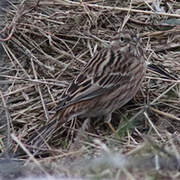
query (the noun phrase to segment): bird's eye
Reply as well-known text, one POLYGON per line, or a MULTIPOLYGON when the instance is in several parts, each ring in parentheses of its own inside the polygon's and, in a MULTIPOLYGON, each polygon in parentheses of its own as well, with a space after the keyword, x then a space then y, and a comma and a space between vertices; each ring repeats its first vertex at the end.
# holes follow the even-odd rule
POLYGON ((125 38, 124 40, 124 37, 121 36, 120 38, 120 42, 124 42, 125 38))

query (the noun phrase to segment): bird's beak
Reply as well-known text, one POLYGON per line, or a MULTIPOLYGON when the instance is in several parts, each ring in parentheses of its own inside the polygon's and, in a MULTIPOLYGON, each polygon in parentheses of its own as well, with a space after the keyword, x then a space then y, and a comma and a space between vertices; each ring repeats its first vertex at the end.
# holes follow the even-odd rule
POLYGON ((140 38, 139 37, 135 37, 135 35, 132 39, 132 44, 136 46, 138 43, 139 45, 140 38))
POLYGON ((138 42, 139 40, 139 38, 138 37, 134 37, 132 38, 134 42, 138 42))

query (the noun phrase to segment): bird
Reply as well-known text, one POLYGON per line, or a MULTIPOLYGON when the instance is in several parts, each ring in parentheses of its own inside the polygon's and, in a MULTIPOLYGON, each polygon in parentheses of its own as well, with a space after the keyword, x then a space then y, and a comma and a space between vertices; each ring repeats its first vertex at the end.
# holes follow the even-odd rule
POLYGON ((30 139, 31 144, 38 146, 49 139, 53 133, 57 128, 75 117, 84 117, 88 118, 99 117, 103 117, 105 122, 110 124, 111 120, 112 112, 126 104, 130 100, 134 97, 136 93, 139 89, 145 76, 146 70, 145 55, 144 57, 145 52, 142 45, 142 40, 139 36, 139 34, 127 31, 123 31, 117 33, 112 39, 109 46, 103 48, 92 57, 83 68, 70 84, 63 92, 56 108, 56 112, 52 119, 47 124, 43 126, 38 130, 38 134, 31 138, 30 139))

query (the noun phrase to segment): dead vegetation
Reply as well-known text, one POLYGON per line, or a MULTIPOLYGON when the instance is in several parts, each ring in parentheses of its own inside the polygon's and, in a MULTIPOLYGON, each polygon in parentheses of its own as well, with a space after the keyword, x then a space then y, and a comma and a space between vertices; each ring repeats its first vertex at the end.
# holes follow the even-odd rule
POLYGON ((42 172, 55 174, 60 173, 69 177, 75 176, 88 178, 129 179, 143 179, 147 178, 162 179, 178 179, 180 142, 180 88, 179 84, 180 66, 180 3, 172 0, 166 1, 156 0, 142 1, 144 0, 121 1, 114 0, 108 1, 95 0, 78 2, 65 0, 55 0, 51 1, 43 0, 33 0, 29 1, 25 0, 11 4, 3 17, 0 39, 6 54, 6 67, 0 67, 3 71, 0 76, 6 79, 0 83, 9 85, 7 91, 0 91, 1 98, 0 107, 6 114, 8 135, 1 133, 2 153, 8 150, 17 155, 22 148, 26 155, 17 157, 27 160, 32 159, 32 172, 36 171, 35 165, 39 167, 42 172), (164 75, 155 73, 149 70, 144 81, 141 89, 134 99, 122 108, 114 113, 112 123, 117 131, 114 135, 102 121, 93 120, 91 125, 86 128, 83 120, 77 118, 66 124, 57 131, 45 147, 36 147, 42 150, 40 155, 36 156, 28 151, 29 147, 26 143, 30 136, 50 120, 55 112, 55 108, 62 91, 81 70, 84 65, 93 55, 97 51, 108 44, 112 37, 120 30, 136 31, 143 39, 143 45, 146 50, 146 61, 161 67, 166 74, 175 78, 168 78, 164 75), (106 156, 93 160, 103 154, 106 156))

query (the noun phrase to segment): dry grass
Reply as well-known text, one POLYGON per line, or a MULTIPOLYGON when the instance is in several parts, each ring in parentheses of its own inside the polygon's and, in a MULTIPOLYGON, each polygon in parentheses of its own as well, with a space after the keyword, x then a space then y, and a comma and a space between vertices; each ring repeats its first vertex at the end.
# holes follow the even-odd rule
POLYGON ((23 157, 18 154, 18 158, 26 159, 24 163, 29 164, 29 158, 33 162, 32 171, 51 173, 61 173, 66 176, 70 177, 74 176, 78 177, 108 179, 143 179, 147 178, 162 179, 179 179, 178 169, 180 165, 179 161, 180 141, 180 88, 179 84, 180 66, 180 4, 172 0, 159 2, 154 0, 145 1, 141 0, 125 1, 105 1, 97 0, 78 2, 63 0, 42 0, 38 1, 32 0, 11 5, 4 16, 4 22, 2 26, 0 39, 6 54, 6 67, 0 67, 5 70, 0 75, 5 79, 1 83, 8 84, 8 90, 1 92, 0 108, 5 112, 8 126, 8 142, 6 134, 2 134, 2 146, 1 151, 5 152, 10 145, 10 152, 17 154, 21 148, 28 154, 23 157), (160 66, 168 74, 177 78, 177 80, 169 79, 161 75, 148 71, 142 87, 134 99, 122 108, 114 113, 112 121, 117 133, 113 134, 103 122, 93 121, 92 125, 95 129, 84 130, 82 120, 76 118, 58 130, 46 147, 37 147, 42 149, 41 156, 35 157, 29 151, 26 143, 29 138, 39 127, 44 125, 55 113, 55 108, 62 91, 80 71, 84 65, 96 51, 107 45, 111 37, 121 30, 135 31, 139 33, 143 39, 147 62, 160 66), (40 167, 39 171, 34 168, 35 164, 40 167), (106 154, 100 158, 94 158, 102 155, 106 154))

